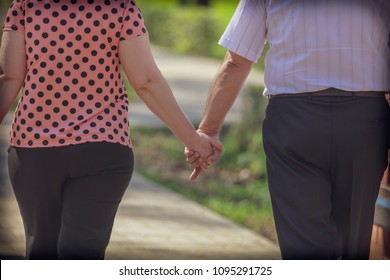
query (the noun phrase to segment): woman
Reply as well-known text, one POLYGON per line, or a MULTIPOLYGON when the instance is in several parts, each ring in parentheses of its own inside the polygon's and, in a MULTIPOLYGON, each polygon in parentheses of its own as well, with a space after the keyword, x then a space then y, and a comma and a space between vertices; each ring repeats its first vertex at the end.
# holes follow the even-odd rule
POLYGON ((121 65, 133 88, 150 109, 166 124, 184 145, 199 153, 205 159, 213 153, 213 146, 221 150, 221 145, 204 135, 198 135, 176 102, 170 88, 156 66, 151 53, 147 31, 141 14, 135 2, 126 0, 110 1, 79 0, 61 1, 14 0, 6 16, 0 54, 1 75, 0 82, 0 121, 4 118, 22 86, 23 91, 15 114, 10 133, 9 164, 10 177, 24 223, 26 238, 26 257, 32 259, 103 259, 109 240, 117 208, 131 178, 134 163, 129 131, 127 94, 122 82, 121 65))

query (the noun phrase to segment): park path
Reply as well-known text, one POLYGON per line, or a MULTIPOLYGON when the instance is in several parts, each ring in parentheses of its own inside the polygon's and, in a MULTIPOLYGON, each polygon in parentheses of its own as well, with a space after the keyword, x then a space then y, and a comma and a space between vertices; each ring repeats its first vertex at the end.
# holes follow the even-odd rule
MULTIPOLYGON (((185 55, 178 55, 170 52, 163 48, 157 47, 153 47, 153 54, 157 64, 162 73, 170 85, 179 104, 189 119, 196 123, 201 120, 206 102, 209 88, 212 80, 215 76, 223 61, 201 57, 185 55)), ((145 104, 141 102, 136 102, 129 105, 129 114, 130 124, 132 127, 139 126, 161 126, 162 122, 147 109, 145 104)), ((226 123, 240 121, 242 108, 241 99, 238 98, 226 118, 226 123)), ((263 73, 253 70, 249 76, 246 83, 246 87, 251 86, 258 87, 261 95, 261 88, 263 84, 263 73)))
MULTIPOLYGON (((154 184, 135 173, 119 208, 106 258, 111 259, 204 259, 281 259, 278 245, 257 234, 222 217, 206 208, 175 193, 160 185, 154 184)), ((211 80, 220 66, 221 62, 210 59, 195 57, 175 55, 162 48, 152 48, 157 63, 161 71, 168 81, 172 88, 180 106, 192 121, 197 122, 201 118, 211 80)), ((0 127, 0 259, 16 259, 23 258, 25 245, 22 223, 14 196, 10 187, 6 169, 6 156, 7 138, 11 115, 0 127)), ((130 126, 161 126, 161 122, 140 102, 136 102, 129 105, 130 126)), ((227 117, 227 123, 240 120, 240 100, 238 100, 227 117)), ((261 86, 262 78, 261 74, 255 73, 248 80, 248 84, 261 86)))

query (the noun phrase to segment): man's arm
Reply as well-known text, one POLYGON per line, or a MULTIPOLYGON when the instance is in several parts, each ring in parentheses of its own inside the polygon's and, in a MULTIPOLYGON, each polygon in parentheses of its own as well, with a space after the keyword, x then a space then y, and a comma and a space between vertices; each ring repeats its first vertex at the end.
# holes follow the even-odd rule
POLYGON ((254 63, 238 55, 228 51, 223 62, 222 66, 218 72, 211 86, 204 115, 199 127, 200 130, 205 133, 212 136, 218 136, 220 132, 223 122, 228 112, 234 103, 243 85, 251 70, 253 64, 254 63))
MULTIPOLYGON (((234 103, 242 87, 252 68, 253 62, 242 57, 232 52, 228 51, 223 62, 222 66, 218 72, 212 83, 204 115, 199 127, 198 131, 207 135, 219 141, 219 136, 223 122, 227 114, 234 103)), ((195 162, 196 155, 187 150, 186 154, 188 158, 188 162, 195 168, 189 179, 194 181, 203 169, 198 168, 195 162)))
POLYGON ((0 53, 0 124, 15 100, 23 84, 26 73, 26 64, 25 43, 23 34, 15 32, 3 32, 0 53))

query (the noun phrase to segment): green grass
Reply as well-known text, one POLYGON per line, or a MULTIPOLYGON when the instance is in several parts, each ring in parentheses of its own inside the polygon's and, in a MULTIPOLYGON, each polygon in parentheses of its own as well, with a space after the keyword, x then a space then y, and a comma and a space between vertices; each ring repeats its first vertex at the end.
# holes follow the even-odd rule
MULTIPOLYGON (((264 174, 256 174, 243 165, 239 165, 239 157, 243 154, 253 153, 243 149, 238 153, 228 147, 231 138, 232 129, 226 129, 221 141, 225 144, 225 150, 220 162, 214 165, 195 182, 189 182, 188 177, 191 171, 187 165, 183 153, 183 147, 167 128, 151 129, 136 128, 131 131, 136 161, 136 171, 155 182, 159 183, 209 208, 214 211, 275 241, 276 237, 267 182, 264 174)), ((261 148, 259 147, 256 154, 258 158, 263 161, 261 148)))
POLYGON ((203 205, 233 221, 255 231, 264 236, 276 241, 276 237, 274 232, 274 228, 271 205, 267 189, 266 182, 261 182, 249 184, 227 186, 223 180, 218 180, 217 178, 209 179, 209 182, 203 182, 204 187, 192 187, 187 183, 181 181, 174 178, 165 178, 159 174, 144 168, 138 167, 141 174, 153 181, 159 183, 180 194, 203 205))

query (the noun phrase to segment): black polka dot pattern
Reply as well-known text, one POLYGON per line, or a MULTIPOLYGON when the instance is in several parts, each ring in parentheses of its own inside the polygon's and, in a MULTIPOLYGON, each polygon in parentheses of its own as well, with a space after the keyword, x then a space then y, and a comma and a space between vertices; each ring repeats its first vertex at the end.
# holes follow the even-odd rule
POLYGON ((131 147, 129 131, 127 94, 123 83, 118 51, 119 42, 148 34, 141 14, 135 2, 126 0, 96 0, 42 1, 14 0, 5 18, 4 31, 14 31, 25 34, 27 65, 28 69, 23 90, 14 119, 10 136, 11 145, 18 147, 54 147, 89 142, 105 141, 117 143, 131 147))

